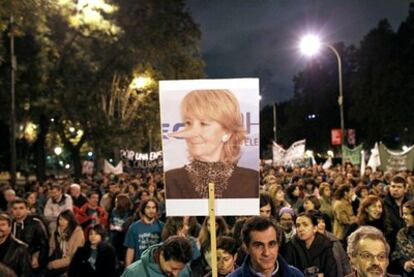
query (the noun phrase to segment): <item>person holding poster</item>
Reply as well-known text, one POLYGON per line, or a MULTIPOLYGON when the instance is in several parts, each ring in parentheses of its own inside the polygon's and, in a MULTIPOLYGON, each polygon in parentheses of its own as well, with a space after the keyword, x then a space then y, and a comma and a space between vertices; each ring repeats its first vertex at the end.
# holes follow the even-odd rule
POLYGON ((239 103, 237 99, 230 90, 222 89, 191 90, 181 102, 181 114, 185 129, 168 134, 172 137, 185 140, 187 147, 189 163, 180 168, 173 169, 166 172, 165 176, 166 182, 166 192, 167 198, 208 198, 208 183, 215 183, 215 198, 253 198, 258 196, 258 171, 238 166, 238 161, 241 155, 241 147, 246 137, 246 132, 244 128, 239 103))

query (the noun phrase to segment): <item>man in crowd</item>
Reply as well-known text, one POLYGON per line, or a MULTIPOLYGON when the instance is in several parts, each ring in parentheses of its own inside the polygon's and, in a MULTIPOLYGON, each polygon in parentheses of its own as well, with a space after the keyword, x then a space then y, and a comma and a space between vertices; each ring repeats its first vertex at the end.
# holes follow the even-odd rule
POLYGON ((96 225, 100 224, 107 228, 108 224, 108 214, 103 207, 99 206, 99 200, 100 194, 96 191, 92 191, 88 193, 87 202, 78 210, 76 214, 76 218, 83 229, 85 234, 85 238, 88 238, 89 230, 96 225))
POLYGON ((57 222, 56 221, 58 216, 62 211, 69 210, 73 211, 73 206, 72 199, 68 194, 63 193, 61 185, 54 183, 51 188, 50 193, 50 197, 47 201, 44 210, 44 215, 49 225, 49 232, 50 234, 55 231, 57 222))
POLYGON ((279 237, 276 225, 268 218, 257 216, 255 216, 250 218, 246 221, 242 231, 243 241, 246 247, 248 254, 243 263, 242 266, 228 276, 229 277, 236 277, 265 276, 263 277, 278 276, 287 277, 304 276, 298 269, 292 266, 288 265, 286 261, 279 255, 279 237))
POLYGON ((70 187, 70 194, 72 198, 73 203, 73 207, 75 214, 76 212, 76 210, 82 207, 87 201, 86 197, 81 193, 81 187, 79 184, 73 183, 70 187))
POLYGON ((142 202, 139 209, 141 219, 135 222, 130 226, 128 230, 125 238, 124 245, 127 249, 125 261, 126 266, 130 265, 134 261, 140 259, 142 253, 149 247, 160 242, 161 238, 162 229, 164 224, 157 219, 158 207, 158 203, 153 199, 149 199, 142 202))
POLYGON ((119 183, 115 182, 110 182, 108 186, 108 192, 103 195, 101 201, 100 200, 100 205, 109 213, 110 213, 115 205, 115 202, 116 196, 121 192, 119 183))
POLYGON ((171 236, 161 244, 153 245, 143 252, 141 259, 128 266, 122 276, 123 277, 127 277, 144 276, 151 277, 172 276, 189 277, 190 273, 186 265, 192 259, 192 248, 189 240, 181 236, 171 236))
POLYGON ((4 195, 7 205, 7 211, 10 211, 11 205, 11 204, 16 198, 16 191, 11 188, 9 188, 4 191, 4 195))
POLYGON ((380 277, 389 277, 394 276, 387 273, 387 269, 389 262, 390 247, 381 231, 371 226, 362 226, 354 232, 348 237, 348 242, 347 253, 350 259, 352 268, 354 272, 346 277, 369 277, 373 276, 380 277))
POLYGON ((26 244, 19 240, 15 238, 11 235, 11 225, 12 221, 8 214, 4 213, 0 213, 0 261, 4 264, 9 267, 15 272, 17 276, 22 277, 29 277, 31 273, 31 270, 29 254, 26 244))
POLYGON ((48 262, 49 246, 47 228, 42 220, 35 216, 29 214, 26 200, 17 197, 12 203, 11 207, 13 219, 12 224, 12 233, 14 237, 22 241, 28 245, 28 249, 31 260, 31 265, 34 276, 41 276, 46 268, 48 262))
MULTIPOLYGON (((389 186, 389 193, 385 196, 384 201, 384 208, 385 206, 387 220, 390 222, 392 229, 393 234, 389 237, 396 238, 397 233, 400 229, 404 227, 404 221, 402 218, 402 207, 404 203, 408 201, 408 197, 406 195, 407 190, 406 187, 406 180, 401 176, 397 175, 393 177, 389 186)), ((395 241, 389 241, 392 250, 394 249, 395 241)))

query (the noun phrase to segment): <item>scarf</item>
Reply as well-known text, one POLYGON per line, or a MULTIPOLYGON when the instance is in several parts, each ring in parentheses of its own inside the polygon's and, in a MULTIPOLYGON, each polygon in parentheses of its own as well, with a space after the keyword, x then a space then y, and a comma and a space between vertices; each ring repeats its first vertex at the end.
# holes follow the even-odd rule
POLYGON ((187 172, 191 181, 195 185, 195 190, 201 198, 208 198, 208 183, 215 183, 215 198, 221 198, 226 190, 228 185, 228 181, 234 171, 235 165, 221 162, 206 162, 195 160, 189 164, 184 167, 187 172))

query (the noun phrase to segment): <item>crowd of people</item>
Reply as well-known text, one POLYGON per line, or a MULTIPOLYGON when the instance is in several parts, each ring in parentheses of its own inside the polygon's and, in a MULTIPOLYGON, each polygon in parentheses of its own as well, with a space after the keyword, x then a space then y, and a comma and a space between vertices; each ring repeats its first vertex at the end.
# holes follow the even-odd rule
MULTIPOLYGON (((355 276, 390 276, 394 274, 404 276, 414 276, 414 199, 414 177, 410 171, 392 172, 373 171, 369 166, 361 175, 359 169, 347 163, 345 167, 339 165, 326 169, 316 165, 312 167, 293 167, 273 166, 260 162, 260 216, 237 216, 216 217, 217 255, 218 276, 321 276, 332 277, 355 276)), ((156 168, 147 171, 112 176, 100 172, 76 182, 69 178, 56 179, 53 175, 44 182, 33 182, 14 188, 7 184, 0 185, 0 276, 150 276, 211 276, 211 257, 210 226, 208 217, 166 217, 163 172, 156 168)))

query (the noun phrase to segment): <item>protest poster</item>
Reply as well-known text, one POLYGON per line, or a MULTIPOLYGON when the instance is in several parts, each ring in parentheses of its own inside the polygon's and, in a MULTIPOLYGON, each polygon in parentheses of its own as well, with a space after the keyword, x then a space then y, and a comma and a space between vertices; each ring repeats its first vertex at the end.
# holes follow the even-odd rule
POLYGON ((184 80, 178 81, 160 81, 160 103, 162 138, 165 180, 166 184, 166 211, 168 216, 199 215, 208 215, 208 183, 215 183, 216 215, 255 215, 259 214, 259 83, 258 79, 247 78, 245 79, 184 80))
POLYGON ((404 151, 393 151, 387 148, 384 144, 380 143, 379 146, 380 166, 381 170, 386 171, 399 171, 408 170, 412 171, 414 167, 414 146, 410 147, 404 151))

